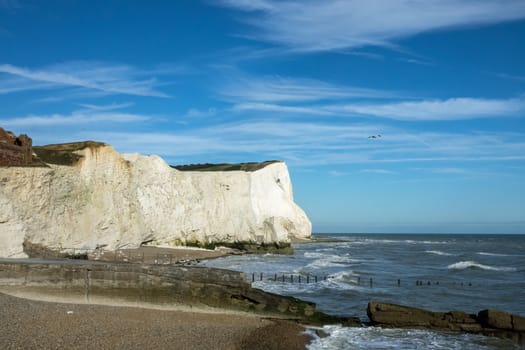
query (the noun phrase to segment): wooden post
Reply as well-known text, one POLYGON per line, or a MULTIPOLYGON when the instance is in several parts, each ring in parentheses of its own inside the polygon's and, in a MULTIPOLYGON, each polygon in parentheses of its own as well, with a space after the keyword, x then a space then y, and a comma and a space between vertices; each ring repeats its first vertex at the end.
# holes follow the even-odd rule
POLYGON ((291 282, 293 285, 293 275, 290 276, 291 282))
POLYGON ((255 280, 255 273, 252 273, 252 282, 256 281, 255 280))
POLYGON ((298 282, 300 285, 301 281, 301 275, 298 275, 298 282))
POLYGON ((318 277, 319 276, 315 275, 315 283, 319 282, 318 281, 318 277))
POLYGON ((398 279, 397 282, 397 286, 399 287, 401 283, 400 279, 398 279))
POLYGON ((275 273, 274 277, 274 281, 277 281, 277 274, 275 273))
POLYGON ((260 281, 264 280, 263 279, 263 274, 261 271, 260 276, 260 281))
POLYGON ((308 273, 307 276, 307 283, 309 283, 310 277, 308 273))
POLYGON ((282 277, 282 282, 285 282, 285 275, 283 272, 282 277))
POLYGON ((372 286, 373 288, 373 281, 371 277, 369 283, 371 288, 372 286))

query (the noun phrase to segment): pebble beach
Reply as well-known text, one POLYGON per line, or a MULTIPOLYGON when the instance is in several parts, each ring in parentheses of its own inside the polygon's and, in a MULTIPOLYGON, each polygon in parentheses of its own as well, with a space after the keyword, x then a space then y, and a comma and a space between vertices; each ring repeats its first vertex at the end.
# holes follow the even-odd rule
POLYGON ((224 313, 213 313, 191 312, 99 305, 60 303, 30 300, 0 293, 0 349, 171 349, 305 349, 310 337, 304 333, 304 327, 291 321, 263 319, 255 316, 224 313))

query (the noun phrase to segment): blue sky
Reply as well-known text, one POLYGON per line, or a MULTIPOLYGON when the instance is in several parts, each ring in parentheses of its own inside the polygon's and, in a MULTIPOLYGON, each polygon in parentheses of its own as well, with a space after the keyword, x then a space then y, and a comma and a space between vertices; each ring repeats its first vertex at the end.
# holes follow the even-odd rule
POLYGON ((58 1, 0 0, 0 126, 18 133, 28 133, 37 145, 91 139, 112 144, 119 151, 161 155, 169 164, 260 161, 277 158, 287 162, 293 181, 295 198, 312 220, 314 232, 434 232, 525 233, 525 0, 366 0, 280 1, 275 0, 159 1, 58 1))

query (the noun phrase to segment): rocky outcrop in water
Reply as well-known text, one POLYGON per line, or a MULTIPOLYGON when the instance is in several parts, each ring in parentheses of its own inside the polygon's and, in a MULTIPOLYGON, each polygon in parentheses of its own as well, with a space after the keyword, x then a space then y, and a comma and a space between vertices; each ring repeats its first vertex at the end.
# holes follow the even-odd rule
POLYGON ((120 154, 108 145, 92 141, 33 148, 40 166, 24 167, 0 167, 0 257, 25 257, 23 244, 60 248, 93 249, 99 247, 107 249, 132 248, 145 244, 169 246, 213 242, 255 242, 262 243, 289 242, 292 237, 307 238, 311 233, 311 224, 304 212, 294 203, 291 182, 286 165, 282 162, 269 162, 239 170, 227 171, 182 171, 172 168, 157 156, 144 156, 137 154, 120 154))
POLYGON ((517 315, 513 315, 502 311, 494 310, 483 310, 477 314, 467 314, 460 311, 438 312, 434 312, 418 308, 411 307, 387 303, 375 302, 369 302, 367 309, 367 313, 372 325, 396 328, 410 328, 458 331, 496 336, 504 338, 509 338, 520 344, 525 344, 525 318, 517 315))

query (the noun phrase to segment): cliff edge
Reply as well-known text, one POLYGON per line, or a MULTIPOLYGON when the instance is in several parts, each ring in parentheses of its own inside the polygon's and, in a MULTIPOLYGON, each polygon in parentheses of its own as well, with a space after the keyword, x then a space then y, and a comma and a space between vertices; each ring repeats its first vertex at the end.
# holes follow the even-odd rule
POLYGON ((292 237, 305 238, 311 236, 311 223, 303 211, 294 203, 291 183, 286 165, 282 162, 265 162, 263 166, 250 167, 252 171, 228 169, 224 171, 179 170, 168 165, 159 156, 145 156, 137 154, 120 154, 107 144, 91 142, 32 147, 41 166, 24 167, 20 166, 0 167, 0 257, 25 257, 23 242, 51 247, 90 249, 101 247, 108 249, 137 247, 144 243, 172 246, 195 242, 227 242, 250 241, 263 243, 289 242, 292 237))

